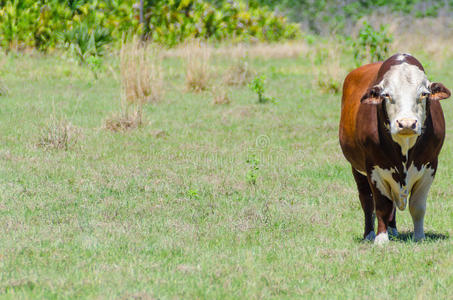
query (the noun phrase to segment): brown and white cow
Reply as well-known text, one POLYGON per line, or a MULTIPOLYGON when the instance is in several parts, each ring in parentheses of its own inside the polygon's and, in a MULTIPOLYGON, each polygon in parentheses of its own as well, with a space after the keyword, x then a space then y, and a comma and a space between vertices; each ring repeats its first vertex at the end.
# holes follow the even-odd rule
POLYGON ((427 195, 437 169, 438 157, 445 135, 445 125, 443 113, 439 100, 450 97, 450 91, 440 83, 430 83, 420 62, 409 54, 396 54, 385 61, 362 66, 349 73, 344 82, 339 133, 340 142, 344 155, 352 166, 352 172, 358 188, 360 201, 365 215, 365 225, 364 240, 374 240, 376 245, 388 242, 389 235, 397 235, 395 216, 396 208, 404 210, 409 196, 409 208, 414 224, 414 240, 418 241, 425 237, 423 226, 427 195), (377 237, 374 231, 374 212, 378 220, 377 237))

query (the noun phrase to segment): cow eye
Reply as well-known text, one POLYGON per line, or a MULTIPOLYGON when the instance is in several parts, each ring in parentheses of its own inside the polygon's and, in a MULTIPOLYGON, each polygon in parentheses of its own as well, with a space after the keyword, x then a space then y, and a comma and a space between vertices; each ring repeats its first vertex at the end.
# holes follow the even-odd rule
POLYGON ((429 95, 429 93, 427 92, 422 92, 420 98, 423 98, 421 99, 428 97, 429 95))

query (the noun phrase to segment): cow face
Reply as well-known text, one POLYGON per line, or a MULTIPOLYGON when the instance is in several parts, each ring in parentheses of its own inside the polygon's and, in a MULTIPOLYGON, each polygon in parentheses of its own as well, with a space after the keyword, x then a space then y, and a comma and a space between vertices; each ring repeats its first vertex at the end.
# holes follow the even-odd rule
POLYGON ((425 74, 418 66, 406 63, 401 63, 392 66, 385 74, 380 82, 375 86, 368 90, 366 94, 362 97, 362 102, 373 104, 383 103, 388 117, 388 128, 392 136, 396 139, 400 139, 406 137, 415 137, 421 134, 426 117, 426 113, 427 101, 440 100, 450 97, 450 92, 441 83, 430 83, 425 74))

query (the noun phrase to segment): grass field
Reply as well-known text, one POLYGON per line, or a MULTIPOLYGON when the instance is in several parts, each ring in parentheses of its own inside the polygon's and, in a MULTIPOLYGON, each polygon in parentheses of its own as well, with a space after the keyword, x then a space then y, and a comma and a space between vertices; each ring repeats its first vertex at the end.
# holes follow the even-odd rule
MULTIPOLYGON (((178 56, 170 55, 164 59, 165 95, 161 102, 146 105, 144 115, 148 125, 126 132, 112 132, 104 128, 104 121, 120 109, 120 87, 115 56, 107 60, 107 67, 96 81, 88 70, 55 55, 19 54, 1 57, 0 76, 9 93, 0 99, 0 298, 120 298, 129 299, 220 298, 245 299, 268 298, 434 298, 450 298, 453 284, 453 104, 450 99, 443 102, 447 125, 447 135, 436 178, 430 193, 425 224, 428 239, 421 243, 411 242, 412 222, 408 210, 396 214, 401 238, 383 247, 361 242, 363 231, 363 217, 349 165, 343 157, 338 142, 340 95, 321 90, 314 81, 319 68, 327 68, 328 61, 314 67, 312 56, 308 50, 300 55, 263 57, 251 56, 245 60, 254 71, 267 77, 266 93, 276 99, 276 103, 257 104, 257 98, 247 86, 230 88, 230 104, 214 105, 210 91, 198 93, 187 92, 184 83, 184 63, 178 56), (69 149, 54 149, 42 145, 47 127, 57 126, 54 119, 70 121, 69 149)), ((429 77, 453 89, 453 59, 451 54, 439 63, 438 58, 422 52, 414 53, 426 67, 429 77)), ((217 82, 232 60, 228 55, 212 55, 213 80, 217 82)), ((352 69, 353 62, 344 58, 344 70, 352 69)))

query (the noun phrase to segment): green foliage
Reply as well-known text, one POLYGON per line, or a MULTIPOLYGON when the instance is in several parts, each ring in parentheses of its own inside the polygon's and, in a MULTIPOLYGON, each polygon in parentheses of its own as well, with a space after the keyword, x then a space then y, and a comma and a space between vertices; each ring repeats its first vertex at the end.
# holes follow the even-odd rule
POLYGON ((299 29, 296 24, 291 24, 283 17, 278 16, 274 14, 266 7, 251 7, 241 1, 220 1, 216 4, 211 4, 205 1, 193 0, 186 0, 184 1, 174 0, 172 1, 154 1, 147 6, 147 24, 149 28, 149 35, 152 40, 168 45, 174 45, 188 38, 200 38, 216 40, 223 40, 229 38, 236 40, 245 40, 278 41, 282 39, 292 39, 297 37, 300 33, 299 29))
POLYGON ((437 16, 440 10, 453 12, 453 2, 442 0, 388 0, 366 1, 362 0, 358 1, 352 0, 251 0, 252 5, 265 5, 283 12, 288 16, 290 20, 300 22, 311 31, 315 33, 329 33, 333 32, 349 34, 348 30, 359 20, 363 17, 377 12, 398 14, 416 17, 433 17, 437 16))
POLYGON ((388 31, 386 26, 381 25, 379 30, 375 30, 371 25, 364 21, 363 25, 359 32, 357 39, 353 42, 354 54, 354 58, 357 65, 360 65, 364 59, 370 59, 372 62, 384 60, 388 56, 389 52, 389 47, 393 39, 392 35, 388 31))
POLYGON ((258 103, 275 102, 275 99, 272 98, 265 95, 265 89, 266 77, 263 75, 257 75, 249 84, 250 89, 256 93, 258 97, 258 103))
POLYGON ((252 7, 241 1, 220 1, 215 4, 200 0, 145 1, 145 26, 139 25, 139 10, 133 5, 137 2, 133 0, 100 0, 96 1, 80 0, 65 1, 61 0, 2 0, 0 4, 0 35, 1 45, 5 50, 29 47, 35 47, 43 51, 59 47, 59 35, 65 35, 63 42, 67 48, 69 43, 83 61, 85 53, 90 53, 94 47, 99 48, 96 42, 111 41, 120 42, 124 35, 142 34, 152 40, 167 46, 172 46, 191 38, 199 38, 215 40, 233 39, 239 41, 278 41, 284 39, 293 39, 300 35, 300 31, 297 25, 290 23, 283 17, 277 15, 265 7, 252 7), (88 44, 94 34, 94 46, 88 44))
POLYGON ((103 65, 103 61, 101 57, 97 56, 89 56, 87 60, 88 65, 93 74, 96 80, 97 78, 98 80, 98 74, 101 70, 103 65))

